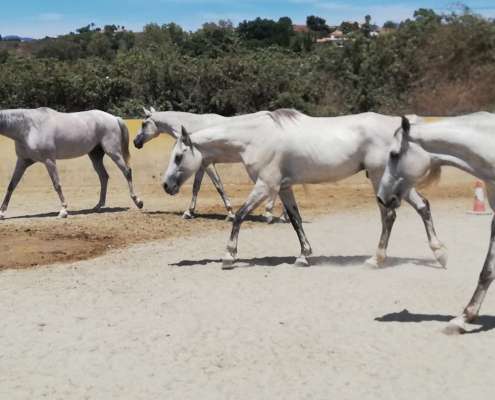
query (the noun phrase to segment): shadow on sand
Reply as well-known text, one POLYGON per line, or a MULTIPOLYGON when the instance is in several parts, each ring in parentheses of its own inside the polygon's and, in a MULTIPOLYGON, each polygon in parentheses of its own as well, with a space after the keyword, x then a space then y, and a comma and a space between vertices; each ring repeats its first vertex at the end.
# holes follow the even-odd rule
MULTIPOLYGON (((351 266, 361 266, 371 257, 368 255, 358 255, 356 256, 317 256, 307 257, 311 267, 312 266, 344 267, 351 266)), ((295 264, 296 257, 269 256, 269 257, 237 259, 236 263, 238 267, 268 266, 273 267, 285 264, 295 264)), ((425 267, 443 269, 434 260, 398 257, 389 257, 384 268, 395 267, 407 264, 412 264, 425 267)), ((222 259, 199 259, 197 260, 183 260, 169 265, 181 267, 194 266, 204 266, 211 264, 222 263, 222 259)))
MULTIPOLYGON (((375 318, 375 321, 382 322, 418 323, 435 321, 447 323, 456 316, 451 315, 411 313, 406 309, 399 312, 386 314, 380 317, 375 318)), ((495 316, 484 315, 477 318, 474 323, 475 328, 472 330, 466 331, 465 334, 469 334, 489 331, 495 329, 495 316)))
MULTIPOLYGON (((94 214, 98 214, 117 213, 127 211, 129 210, 129 207, 106 207, 101 209, 97 211, 93 209, 86 209, 73 211, 69 211, 69 216, 85 215, 94 214)), ((5 218, 5 220, 25 219, 36 218, 42 218, 57 217, 59 212, 48 212, 50 213, 28 214, 5 218)))
MULTIPOLYGON (((200 213, 194 215, 193 221, 197 219, 214 220, 226 221, 227 215, 225 214, 212 213, 204 214, 200 213)), ((144 211, 143 213, 150 215, 171 215, 178 216, 182 217, 183 212, 159 211, 144 211)), ((244 220, 246 221, 257 222, 261 222, 266 223, 266 219, 261 215, 250 215, 244 220)), ((272 223, 284 223, 286 222, 276 216, 272 223)))

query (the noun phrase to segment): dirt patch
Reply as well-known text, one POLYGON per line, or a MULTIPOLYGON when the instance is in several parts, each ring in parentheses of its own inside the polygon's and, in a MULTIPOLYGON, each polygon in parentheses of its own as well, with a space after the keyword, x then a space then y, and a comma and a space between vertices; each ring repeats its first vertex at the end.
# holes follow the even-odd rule
MULTIPOLYGON (((153 189, 143 198, 150 201, 156 207, 142 211, 125 208, 107 208, 98 214, 85 210, 72 212, 67 220, 56 219, 56 213, 19 215, 1 222, 0 243, 0 269, 13 268, 22 268, 94 258, 110 250, 126 247, 133 244, 179 237, 186 237, 221 230, 227 234, 231 225, 225 221, 225 212, 214 189, 206 187, 201 194, 197 217, 193 221, 182 220, 182 211, 188 203, 189 190, 185 190, 183 194, 177 198, 166 197, 157 189, 153 189), (163 203, 163 207, 157 207, 158 202, 163 203)), ((368 207, 375 207, 374 197, 369 184, 361 183, 311 186, 305 189, 296 187, 296 192, 303 218, 308 219, 323 214, 330 214, 344 210, 360 209, 368 207)), ((426 193, 430 199, 439 200, 466 196, 470 188, 461 186, 431 188, 426 193)), ((250 190, 251 185, 226 185, 236 208, 242 204, 250 190)), ((243 229, 256 225, 264 226, 265 222, 259 214, 260 210, 245 222, 243 229)), ((277 203, 276 212, 278 216, 281 212, 281 205, 277 203)))

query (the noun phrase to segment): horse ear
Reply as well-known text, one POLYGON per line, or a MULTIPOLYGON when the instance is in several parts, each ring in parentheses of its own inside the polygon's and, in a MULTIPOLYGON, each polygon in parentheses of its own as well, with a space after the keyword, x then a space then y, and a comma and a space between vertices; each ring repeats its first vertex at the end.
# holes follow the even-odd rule
POLYGON ((402 116, 402 120, 401 125, 403 132, 403 133, 405 137, 409 137, 410 127, 410 122, 408 118, 404 116, 402 116))
POLYGON ((150 109, 151 113, 155 113, 157 111, 153 108, 155 107, 150 107, 150 109))
POLYGON ((143 110, 146 117, 150 117, 151 115, 151 111, 146 109, 147 108, 143 107, 143 110))
POLYGON ((181 139, 184 144, 192 148, 193 145, 189 134, 184 126, 181 126, 181 139))

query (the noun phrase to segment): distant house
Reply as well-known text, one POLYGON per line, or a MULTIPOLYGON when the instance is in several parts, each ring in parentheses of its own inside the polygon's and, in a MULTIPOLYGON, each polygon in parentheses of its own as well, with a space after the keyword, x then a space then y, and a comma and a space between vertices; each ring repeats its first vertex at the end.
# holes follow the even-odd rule
POLYGON ((340 47, 344 45, 343 44, 347 39, 345 35, 342 31, 337 29, 338 30, 333 31, 329 36, 317 39, 317 43, 332 43, 340 47))
POLYGON ((297 25, 293 25, 293 28, 294 32, 301 33, 308 33, 310 31, 308 27, 305 25, 299 25, 295 24, 297 25))

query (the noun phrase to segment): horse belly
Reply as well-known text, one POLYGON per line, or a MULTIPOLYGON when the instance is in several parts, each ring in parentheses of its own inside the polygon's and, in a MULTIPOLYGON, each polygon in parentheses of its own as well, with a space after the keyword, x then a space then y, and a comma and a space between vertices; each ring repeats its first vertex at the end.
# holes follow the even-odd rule
POLYGON ((319 160, 310 159, 306 159, 296 163, 291 163, 289 175, 292 176, 293 183, 314 183, 335 182, 346 178, 353 175, 362 169, 360 161, 354 160, 333 160, 333 162, 327 162, 319 160))
POLYGON ((362 169, 362 158, 356 149, 339 149, 339 151, 314 151, 312 148, 311 151, 299 152, 296 157, 292 156, 285 159, 284 168, 286 175, 292 176, 294 183, 312 183, 335 182, 353 175, 362 169))
POLYGON ((82 135, 80 136, 71 135, 63 137, 58 137, 55 143, 55 147, 57 159, 67 159, 79 157, 87 154, 95 148, 99 143, 97 139, 94 135, 82 135))

